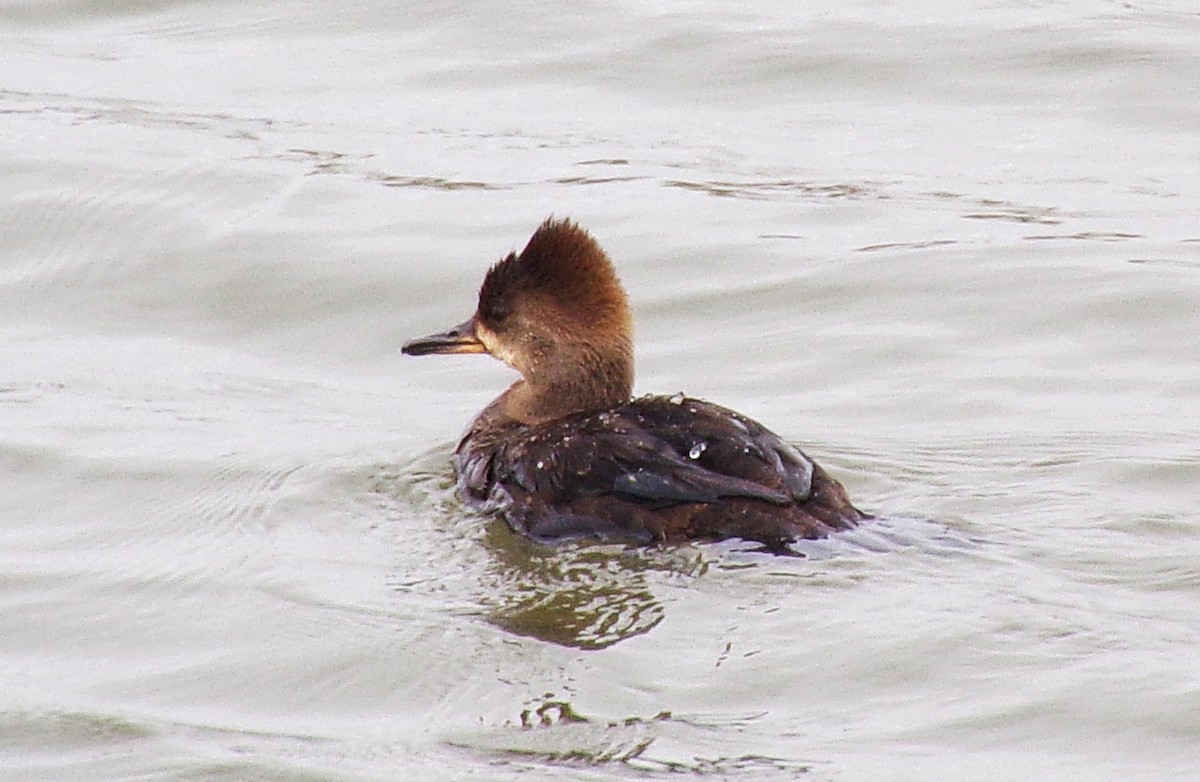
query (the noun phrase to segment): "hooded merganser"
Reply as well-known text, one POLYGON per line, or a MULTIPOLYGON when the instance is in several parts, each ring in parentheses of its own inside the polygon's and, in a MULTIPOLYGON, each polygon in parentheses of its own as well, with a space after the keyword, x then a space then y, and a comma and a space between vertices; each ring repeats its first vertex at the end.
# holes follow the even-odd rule
POLYGON ((787 545, 798 538, 820 538, 869 518, 852 505, 843 487, 807 456, 758 423, 731 410, 683 395, 630 398, 633 378, 632 316, 611 260, 590 235, 571 220, 546 219, 519 255, 511 253, 487 271, 473 317, 446 332, 413 340, 402 346, 405 354, 488 353, 523 375, 479 414, 455 450, 458 491, 472 506, 503 517, 516 532, 543 542, 585 537, 641 543, 690 539, 740 538, 761 543, 769 552, 792 553, 787 545))

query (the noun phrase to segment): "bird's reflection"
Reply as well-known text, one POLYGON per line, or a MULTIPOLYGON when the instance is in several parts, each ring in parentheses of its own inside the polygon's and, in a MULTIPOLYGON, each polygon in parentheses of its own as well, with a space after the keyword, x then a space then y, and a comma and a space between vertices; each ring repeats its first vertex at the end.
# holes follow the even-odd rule
MULTIPOLYGON (((666 609, 654 591, 676 578, 690 579, 705 572, 707 565, 699 547, 634 548, 588 541, 547 546, 513 533, 501 519, 488 519, 460 507, 444 444, 416 456, 401 470, 381 470, 372 477, 375 496, 394 499, 399 506, 440 519, 443 536, 435 545, 459 547, 465 560, 474 560, 483 572, 475 574, 475 598, 488 622, 512 634, 579 649, 604 649, 629 638, 648 633, 664 619, 666 609)), ((441 569, 435 560, 413 555, 413 540, 406 539, 404 549, 409 558, 404 567, 406 584, 437 583, 441 569), (418 561, 429 567, 426 574, 418 573, 418 561)))
POLYGON ((511 633, 578 649, 602 649, 652 630, 666 616, 663 604, 653 593, 655 575, 698 575, 704 571, 705 563, 698 550, 687 548, 651 550, 593 543, 550 547, 535 543, 512 533, 502 521, 490 521, 482 542, 490 555, 489 574, 494 580, 487 599, 491 603, 488 621, 511 633))

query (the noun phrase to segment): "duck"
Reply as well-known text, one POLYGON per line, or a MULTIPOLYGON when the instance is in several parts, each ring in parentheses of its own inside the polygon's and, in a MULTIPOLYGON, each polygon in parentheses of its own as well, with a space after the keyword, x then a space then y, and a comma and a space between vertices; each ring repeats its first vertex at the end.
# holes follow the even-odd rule
POLYGON ((453 458, 458 493, 467 505, 487 515, 501 517, 514 532, 546 545, 581 539, 639 545, 742 539, 771 554, 798 554, 793 544, 855 527, 871 516, 853 506, 844 487, 798 448, 754 420, 731 409, 683 394, 634 396, 633 314, 611 259, 590 234, 570 219, 550 217, 537 228, 520 254, 510 252, 486 271, 472 317, 449 330, 410 340, 401 349, 405 355, 486 354, 507 364, 521 376, 477 415, 457 445, 453 458))

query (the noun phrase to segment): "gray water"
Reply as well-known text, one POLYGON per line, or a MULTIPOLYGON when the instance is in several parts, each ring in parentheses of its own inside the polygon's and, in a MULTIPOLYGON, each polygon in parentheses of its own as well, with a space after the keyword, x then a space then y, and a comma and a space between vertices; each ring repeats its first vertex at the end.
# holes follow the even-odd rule
POLYGON ((790 780, 1192 780, 1200 773, 1200 13, 1192 0, 922 3, 118 2, 0 2, 0 780, 790 780), (398 345, 469 315, 481 274, 551 213, 579 219, 613 255, 637 313, 638 393, 687 391, 754 416, 816 457, 881 521, 784 560, 728 543, 639 550, 608 546, 533 547, 455 500, 448 457, 462 428, 513 376, 486 357, 402 358, 398 345))

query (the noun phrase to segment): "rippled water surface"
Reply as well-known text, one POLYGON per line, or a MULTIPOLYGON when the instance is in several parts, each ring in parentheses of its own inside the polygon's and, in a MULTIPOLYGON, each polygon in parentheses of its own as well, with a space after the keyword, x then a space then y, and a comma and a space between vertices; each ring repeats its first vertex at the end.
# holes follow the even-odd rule
POLYGON ((1200 70, 1200 12, 1187 0, 931 3, 120 2, 0 2, 0 780, 574 780, 707 778, 737 780, 1191 780, 1200 776, 1200 70), (398 345, 469 315, 481 273, 551 213, 578 218, 613 255, 638 315, 639 392, 687 392, 743 410, 816 456, 881 521, 783 560, 731 543, 639 550, 608 546, 537 547, 466 511, 454 496, 448 455, 469 418, 513 378, 487 358, 405 359, 398 345))

